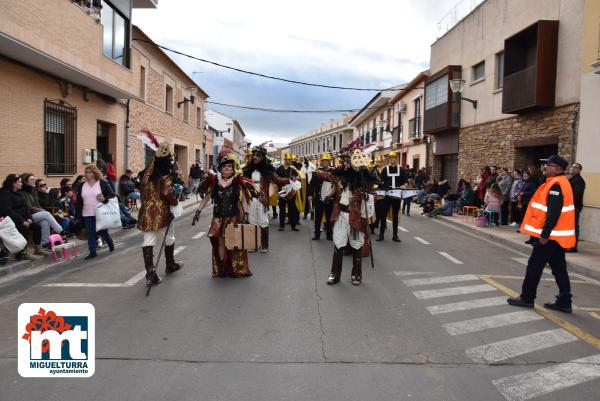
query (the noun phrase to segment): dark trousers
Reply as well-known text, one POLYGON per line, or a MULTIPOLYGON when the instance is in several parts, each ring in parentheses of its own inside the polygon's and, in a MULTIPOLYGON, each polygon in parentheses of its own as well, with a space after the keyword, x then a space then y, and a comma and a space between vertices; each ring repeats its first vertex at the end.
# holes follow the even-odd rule
POLYGON ((509 200, 506 199, 502 201, 501 208, 500 224, 503 225, 507 225, 509 216, 508 214, 509 208, 509 200))
POLYGON ((402 201, 402 213, 408 215, 410 215, 410 211, 412 200, 413 202, 413 197, 407 197, 409 198, 404 198, 402 201))
POLYGON ((99 236, 108 244, 112 244, 113 242, 107 230, 101 230, 96 233, 96 218, 92 216, 83 217, 84 224, 86 231, 89 253, 96 253, 96 245, 97 237, 99 236))
POLYGON ((565 250, 555 241, 551 240, 545 245, 541 245, 538 238, 533 238, 533 249, 528 261, 526 273, 522 288, 521 297, 525 300, 533 302, 536 297, 537 290, 542 274, 543 270, 547 263, 549 264, 559 289, 559 295, 556 301, 571 305, 571 290, 565 257, 565 250))
POLYGON ((32 222, 28 228, 20 224, 15 224, 18 231, 25 239, 28 239, 30 234, 31 234, 34 245, 41 245, 41 227, 38 223, 32 222))
POLYGON ((519 224, 523 221, 522 220, 521 211, 517 208, 518 202, 516 201, 511 201, 510 204, 510 208, 511 218, 512 222, 515 222, 519 224))
POLYGON ((309 213, 313 213, 313 207, 312 203, 308 200, 308 197, 306 197, 305 200, 305 207, 303 215, 305 219, 306 219, 309 213))
POLYGON ((575 209, 575 223, 576 239, 576 243, 575 248, 577 248, 577 246, 579 239, 579 221, 581 210, 582 209, 575 209))
POLYGON ((283 199, 279 198, 279 213, 280 227, 284 227, 285 223, 285 218, 287 217, 289 218, 289 222, 292 227, 295 227, 298 223, 300 219, 300 215, 295 203, 295 198, 288 200, 283 199))
POLYGON ((392 212, 392 220, 393 232, 394 236, 397 236, 398 226, 399 213, 401 206, 402 199, 387 197, 381 202, 384 202, 382 212, 383 210, 383 215, 380 221, 380 235, 384 234, 386 227, 386 221, 388 212, 391 206, 392 212))
POLYGON ((329 240, 333 236, 333 232, 331 222, 331 215, 333 207, 331 203, 325 205, 322 201, 318 200, 315 203, 314 228, 314 234, 315 238, 320 238, 321 225, 323 214, 325 214, 325 220, 326 236, 329 240))

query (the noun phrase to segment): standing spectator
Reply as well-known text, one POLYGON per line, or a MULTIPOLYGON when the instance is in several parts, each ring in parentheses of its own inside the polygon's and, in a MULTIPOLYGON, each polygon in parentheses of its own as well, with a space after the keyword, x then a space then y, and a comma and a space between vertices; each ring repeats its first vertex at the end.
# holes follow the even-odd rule
POLYGON ((423 188, 424 183, 427 181, 427 177, 425 168, 421 168, 415 177, 415 182, 417 189, 418 189, 422 190, 423 188))
POLYGON ((127 169, 125 173, 120 177, 119 182, 119 191, 122 197, 125 198, 139 200, 142 198, 134 180, 134 175, 133 170, 127 169))
POLYGON ((116 193, 116 169, 113 161, 113 157, 111 153, 107 153, 105 161, 106 171, 105 176, 112 189, 113 193, 116 193))
POLYGON ((110 185, 103 179, 101 173, 97 167, 93 165, 88 165, 85 169, 85 182, 76 189, 77 193, 76 204, 76 215, 78 219, 82 219, 86 229, 89 253, 85 258, 85 261, 96 257, 96 239, 99 234, 108 245, 110 252, 114 252, 114 243, 107 230, 101 230, 96 233, 96 223, 95 212, 96 206, 100 203, 106 203, 115 196, 111 189, 110 185))
POLYGON ((103 157, 101 153, 97 151, 97 155, 96 166, 99 170, 101 174, 101 177, 106 177, 107 172, 106 167, 106 165, 103 157))
POLYGON ((23 197, 31 215, 32 220, 40 225, 42 232, 41 245, 48 247, 49 245, 49 237, 51 233, 51 229, 60 235, 63 231, 62 228, 50 213, 42 208, 38 201, 37 192, 34 187, 36 180, 32 173, 25 173, 21 175, 22 187, 20 193, 23 197))
POLYGON ((511 227, 516 227, 520 225, 521 221, 521 214, 517 208, 518 204, 518 196, 521 191, 524 184, 521 171, 517 169, 513 171, 513 181, 511 187, 509 198, 510 203, 511 227))
POLYGON ((498 226, 498 218, 501 211, 501 207, 503 200, 503 195, 499 187, 495 182, 486 190, 486 194, 484 198, 485 211, 494 211, 494 224, 498 226))
POLYGON ((498 168, 495 166, 490 166, 490 174, 486 180, 485 181, 485 187, 486 191, 493 183, 496 183, 496 179, 498 178, 498 168))
POLYGON ((196 163, 191 166, 189 173, 190 181, 190 187, 191 187, 193 191, 198 189, 199 188, 200 182, 202 177, 204 173, 202 169, 199 164, 200 163, 196 163))
POLYGON ((485 166, 482 173, 480 174, 480 178, 481 178, 478 183, 477 190, 477 199, 479 203, 483 204, 486 192, 486 186, 485 184, 488 179, 491 175, 491 170, 489 166, 485 166))
POLYGON ((461 178, 458 183, 457 186, 456 194, 459 198, 461 196, 464 190, 465 179, 463 178, 461 178))
POLYGON ((575 215, 575 219, 576 243, 575 247, 570 249, 566 250, 566 252, 577 252, 577 245, 579 238, 579 222, 580 214, 583 208, 583 199, 586 185, 584 180, 580 174, 582 170, 582 165, 578 163, 573 163, 570 170, 569 182, 570 182, 573 192, 574 199, 575 215))
POLYGON ((518 196, 518 207, 521 212, 521 222, 523 219, 529 203, 531 199, 537 188, 537 182, 534 177, 533 178, 528 170, 523 173, 523 184, 522 189, 518 196))
MULTIPOLYGON (((410 216, 410 211, 411 205, 414 199, 414 196, 410 196, 412 197, 407 197, 402 200, 403 201, 402 208, 402 214, 404 214, 408 216, 410 216)), ((405 186, 406 189, 416 189, 416 186, 415 179, 411 178, 409 178, 406 185, 405 186)))
POLYGON ((46 256, 50 254, 41 247, 41 239, 42 235, 40 225, 34 222, 24 197, 20 193, 22 186, 22 180, 17 174, 9 174, 4 181, 0 193, 0 216, 6 216, 11 218, 17 229, 24 238, 28 239, 31 233, 34 246, 34 254, 25 249, 15 255, 17 260, 24 258, 28 260, 36 260, 35 255, 46 256))
POLYGON ((512 185, 512 178, 509 173, 507 168, 501 168, 499 175, 496 180, 496 183, 500 189, 503 195, 503 199, 501 207, 500 222, 501 225, 508 225, 508 216, 510 196, 510 192, 512 185))

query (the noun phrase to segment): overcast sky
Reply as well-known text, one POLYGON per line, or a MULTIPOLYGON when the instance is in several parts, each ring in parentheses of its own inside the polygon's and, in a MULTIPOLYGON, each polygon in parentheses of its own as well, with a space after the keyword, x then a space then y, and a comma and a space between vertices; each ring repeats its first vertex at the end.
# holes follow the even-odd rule
MULTIPOLYGON (((407 82, 419 72, 428 68, 430 46, 440 34, 437 24, 458 3, 460 8, 471 7, 477 0, 373 0, 368 1, 306 0, 299 2, 276 0, 234 1, 160 0, 157 9, 134 11, 133 22, 157 43, 195 56, 244 69, 295 80, 341 86, 384 88, 407 82)), ((189 75, 193 78, 209 95, 209 101, 272 108, 301 109, 342 109, 363 107, 376 93, 314 88, 260 78, 224 69, 167 52, 189 75)), ((209 105, 208 107, 224 113, 238 120, 253 143, 269 140, 279 143, 308 132, 331 118, 338 118, 340 114, 276 114, 209 105)))

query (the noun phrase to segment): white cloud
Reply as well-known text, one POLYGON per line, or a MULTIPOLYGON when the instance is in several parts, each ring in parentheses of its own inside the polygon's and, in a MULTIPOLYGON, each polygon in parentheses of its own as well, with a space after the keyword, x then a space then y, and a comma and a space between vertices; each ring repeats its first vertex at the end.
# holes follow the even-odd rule
MULTIPOLYGON (((421 70, 427 68, 431 43, 436 39, 437 31, 436 23, 458 0, 373 0, 369 1, 309 0, 294 2, 277 0, 233 1, 161 0, 156 10, 134 10, 133 22, 156 42, 190 54, 248 70, 300 80, 344 86, 384 87, 408 81, 421 70)), ((188 74, 201 70, 203 74, 193 76, 208 92, 213 101, 227 101, 238 104, 276 107, 283 93, 286 97, 285 105, 294 104, 301 109, 323 108, 309 102, 316 89, 295 85, 282 91, 282 86, 199 62, 173 57, 188 74), (244 81, 246 95, 230 86, 233 80, 244 81), (273 102, 256 104, 254 99, 263 99, 270 94, 273 102), (250 91, 265 91, 259 95, 250 91)), ((257 142, 268 139, 290 138, 318 126, 318 116, 301 119, 307 125, 289 124, 285 121, 296 120, 296 116, 242 113, 246 119, 240 119, 248 137, 257 142)), ((372 93, 357 93, 332 90, 320 97, 335 109, 340 105, 362 107, 372 93)), ((332 116, 322 116, 323 121, 332 116)))

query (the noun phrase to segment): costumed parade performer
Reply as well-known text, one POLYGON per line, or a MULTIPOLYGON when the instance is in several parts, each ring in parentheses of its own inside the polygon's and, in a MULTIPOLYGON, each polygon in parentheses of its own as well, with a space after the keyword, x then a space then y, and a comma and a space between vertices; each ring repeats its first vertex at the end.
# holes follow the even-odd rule
MULTIPOLYGON (((300 231, 295 227, 298 225, 300 218, 300 213, 297 205, 295 196, 288 199, 280 196, 279 201, 279 231, 284 231, 286 216, 289 220, 292 231, 300 231)), ((279 177, 289 179, 293 171, 292 168, 296 169, 296 174, 298 170, 293 166, 295 159, 294 155, 290 153, 286 153, 284 156, 284 162, 275 170, 279 177)), ((280 185, 280 191, 282 189, 280 185)))
MULTIPOLYGON (((392 240, 395 242, 401 242, 398 236, 398 231, 399 213, 402 201, 401 195, 402 191, 401 187, 407 182, 407 177, 406 173, 398 164, 398 157, 397 152, 393 151, 388 154, 388 162, 390 163, 381 170, 380 178, 384 183, 378 187, 387 191, 384 201, 385 215, 386 217, 391 207, 392 213, 392 219, 393 235, 392 240)), ((380 229, 379 236, 376 241, 383 241, 386 228, 386 218, 379 218, 380 229)))
POLYGON ((373 197, 368 193, 379 180, 368 171, 369 157, 362 152, 357 139, 339 152, 343 159, 342 165, 331 172, 316 171, 313 175, 327 181, 334 182, 336 188, 335 199, 331 219, 334 223, 333 230, 334 251, 331 272, 326 283, 332 285, 337 284, 341 277, 343 258, 343 250, 349 242, 352 249, 353 265, 351 275, 351 281, 353 285, 360 285, 362 281, 362 253, 361 249, 365 243, 365 237, 368 233, 368 218, 374 214, 373 208, 367 208, 367 203, 371 203, 373 197))
POLYGON ((138 216, 137 228, 144 233, 142 250, 146 272, 146 279, 148 288, 162 281, 156 271, 157 267, 154 263, 153 254, 154 245, 158 242, 163 241, 165 254, 166 266, 165 273, 170 274, 183 268, 183 263, 174 261, 175 238, 174 227, 172 227, 173 216, 171 212, 171 206, 178 206, 178 201, 173 191, 173 155, 170 144, 166 141, 160 144, 152 133, 148 130, 144 130, 138 137, 149 147, 156 151, 153 159, 143 173, 140 184, 141 206, 138 216))
POLYGON ((210 200, 214 202, 213 215, 208 233, 212 248, 212 277, 245 277, 253 275, 249 268, 247 251, 242 249, 226 250, 224 234, 227 225, 240 223, 247 218, 248 200, 257 195, 253 183, 237 171, 238 161, 232 150, 224 147, 217 156, 218 168, 220 175, 218 179, 216 175, 211 174, 206 178, 202 185, 207 194, 199 203, 197 213, 200 213, 210 200))
MULTIPOLYGON (((375 230, 381 223, 381 219, 386 219, 387 207, 385 200, 385 189, 380 189, 378 184, 374 187, 375 191, 375 203, 376 221, 370 224, 371 234, 375 234, 375 230)), ((385 166, 385 161, 381 155, 377 155, 375 158, 375 167, 371 170, 372 174, 376 177, 381 181, 381 174, 385 166)))
POLYGON ((265 148, 261 146, 257 146, 252 149, 252 158, 248 164, 244 167, 243 172, 244 177, 251 180, 259 196, 251 199, 249 206, 249 223, 260 226, 261 236, 261 252, 264 253, 268 252, 269 236, 269 218, 270 184, 285 185, 289 183, 289 179, 280 178, 276 173, 270 161, 266 156, 267 152, 265 148))
MULTIPOLYGON (((309 191, 309 202, 314 204, 314 233, 313 240, 320 240, 322 221, 324 219, 326 238, 328 240, 333 240, 333 226, 331 222, 331 216, 335 195, 335 187, 332 182, 325 180, 316 175, 311 180, 309 191)), ((320 159, 320 167, 318 171, 330 173, 334 170, 329 165, 332 158, 329 153, 324 153, 320 159)))

